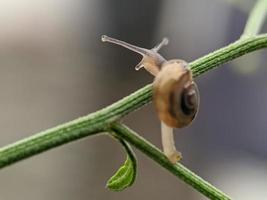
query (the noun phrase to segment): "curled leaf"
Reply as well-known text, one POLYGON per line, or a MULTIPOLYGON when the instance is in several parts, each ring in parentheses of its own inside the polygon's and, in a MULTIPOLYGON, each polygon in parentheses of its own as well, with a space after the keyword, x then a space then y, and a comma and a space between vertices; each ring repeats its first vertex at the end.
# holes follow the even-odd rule
POLYGON ((107 185, 108 188, 114 191, 121 191, 130 186, 134 183, 136 176, 136 160, 135 155, 133 151, 129 145, 124 140, 120 139, 118 139, 124 147, 127 153, 127 158, 123 165, 119 168, 115 174, 108 180, 107 185))

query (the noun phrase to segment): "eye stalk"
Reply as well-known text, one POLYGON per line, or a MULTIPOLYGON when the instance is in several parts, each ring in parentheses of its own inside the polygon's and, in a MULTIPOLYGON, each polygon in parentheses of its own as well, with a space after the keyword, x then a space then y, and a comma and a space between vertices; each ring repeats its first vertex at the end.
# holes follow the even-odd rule
POLYGON ((147 49, 133 45, 123 41, 104 35, 103 34, 101 38, 102 42, 107 42, 115 44, 123 47, 133 51, 143 56, 143 57, 140 63, 135 66, 135 70, 138 70, 144 67, 146 70, 154 76, 156 76, 160 70, 163 63, 166 62, 166 59, 158 53, 159 50, 169 42, 167 38, 163 38, 163 40, 153 48, 151 49, 147 49))

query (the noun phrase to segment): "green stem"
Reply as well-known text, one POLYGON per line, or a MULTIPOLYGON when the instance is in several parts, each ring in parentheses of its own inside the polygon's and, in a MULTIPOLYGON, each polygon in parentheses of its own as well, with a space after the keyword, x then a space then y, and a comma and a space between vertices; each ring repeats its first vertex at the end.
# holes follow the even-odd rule
POLYGON ((243 33, 241 37, 241 39, 242 39, 254 36, 258 34, 264 22, 267 12, 267 0, 258 0, 254 7, 251 11, 248 19, 243 33))
POLYGON ((111 128, 119 137, 127 141, 152 159, 164 168, 185 182, 190 185, 203 194, 207 197, 213 200, 230 200, 230 198, 225 194, 192 172, 186 168, 186 167, 179 163, 173 165, 168 159, 159 149, 149 142, 127 127, 118 123, 114 123, 111 128))
MULTIPOLYGON (((75 140, 101 132, 112 123, 118 120, 124 116, 140 108, 151 101, 152 95, 152 85, 150 84, 113 104, 101 110, 83 117, 42 132, 7 146, 0 148, 0 169, 6 166, 29 157, 75 140)), ((190 63, 192 71, 195 77, 220 65, 250 52, 267 47, 267 34, 261 35, 246 39, 240 40, 205 56, 190 63)))
POLYGON ((267 47, 267 34, 264 34, 256 36, 245 39, 239 40, 227 46, 217 50, 192 62, 190 64, 194 77, 196 77, 202 74, 203 73, 208 71, 236 58, 254 51, 257 50, 267 47))
POLYGON ((127 114, 139 108, 150 101, 151 93, 151 85, 148 85, 115 103, 103 109, 96 112, 72 121, 44 131, 36 134, 32 136, 4 147, 0 148, 0 168, 7 166, 16 162, 50 149, 75 140, 88 136, 99 133, 104 131, 105 127, 111 123, 121 118, 127 114))

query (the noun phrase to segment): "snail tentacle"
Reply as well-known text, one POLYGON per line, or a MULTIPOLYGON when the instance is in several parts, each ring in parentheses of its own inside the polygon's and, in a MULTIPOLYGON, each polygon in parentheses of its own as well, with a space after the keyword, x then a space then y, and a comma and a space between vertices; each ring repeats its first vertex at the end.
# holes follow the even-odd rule
POLYGON ((147 49, 139 47, 123 41, 104 35, 102 35, 101 39, 103 42, 107 42, 115 44, 123 47, 133 51, 143 56, 143 58, 139 64, 135 66, 135 69, 138 70, 144 67, 148 72, 154 76, 156 76, 160 70, 161 65, 167 60, 157 52, 164 46, 168 44, 168 40, 167 38, 163 38, 163 40, 157 45, 153 48, 151 49, 147 49))

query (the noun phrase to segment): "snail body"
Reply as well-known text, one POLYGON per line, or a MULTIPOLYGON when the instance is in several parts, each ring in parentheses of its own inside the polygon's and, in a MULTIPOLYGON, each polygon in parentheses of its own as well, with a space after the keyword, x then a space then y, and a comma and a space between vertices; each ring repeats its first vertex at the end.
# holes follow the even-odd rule
POLYGON ((167 61, 165 58, 158 53, 161 47, 168 44, 168 39, 164 38, 158 45, 151 49, 146 49, 103 35, 101 39, 104 42, 110 42, 125 47, 140 54, 144 57, 139 64, 135 67, 136 71, 143 67, 155 77, 153 84, 153 100, 158 116, 161 121, 161 129, 163 150, 165 154, 172 163, 175 163, 181 159, 181 153, 176 150, 173 135, 173 128, 181 128, 190 124, 197 114, 199 103, 199 92, 196 84, 194 83, 192 73, 187 62, 177 59, 167 61))

